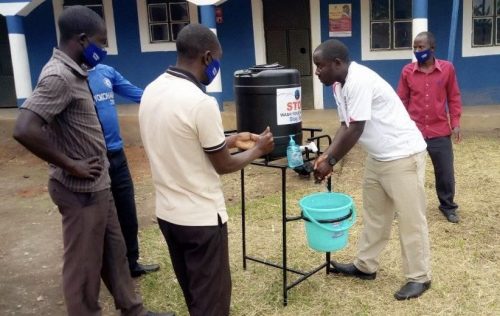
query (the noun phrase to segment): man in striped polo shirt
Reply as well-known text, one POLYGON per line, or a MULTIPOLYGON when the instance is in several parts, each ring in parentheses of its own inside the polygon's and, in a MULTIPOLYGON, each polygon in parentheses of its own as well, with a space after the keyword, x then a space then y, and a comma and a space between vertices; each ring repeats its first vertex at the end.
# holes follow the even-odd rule
POLYGON ((106 29, 103 21, 98 14, 85 6, 72 6, 65 9, 59 18, 60 41, 59 48, 55 48, 52 57, 44 67, 35 90, 22 106, 14 129, 14 138, 34 154, 49 163, 49 194, 61 213, 64 247, 63 288, 68 315, 101 315, 101 309, 98 302, 101 277, 114 298, 116 308, 121 310, 121 315, 152 315, 145 310, 140 297, 135 293, 127 262, 125 244, 121 232, 111 192, 105 143, 100 123, 97 118, 93 100, 87 82, 87 72, 79 66, 85 64, 93 68, 107 54, 102 48, 106 42, 106 29))

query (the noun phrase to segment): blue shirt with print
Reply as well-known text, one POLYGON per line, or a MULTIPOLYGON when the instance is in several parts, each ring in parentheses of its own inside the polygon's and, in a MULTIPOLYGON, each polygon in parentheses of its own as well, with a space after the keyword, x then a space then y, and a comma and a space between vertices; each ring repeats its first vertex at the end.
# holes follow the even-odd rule
POLYGON ((123 148, 123 141, 121 137, 117 111, 115 105, 114 93, 126 98, 134 102, 139 103, 143 93, 143 89, 136 87, 123 77, 120 73, 110 66, 100 64, 88 71, 89 76, 88 79, 95 103, 98 116, 101 123, 105 139, 107 150, 112 152, 117 151, 123 148))

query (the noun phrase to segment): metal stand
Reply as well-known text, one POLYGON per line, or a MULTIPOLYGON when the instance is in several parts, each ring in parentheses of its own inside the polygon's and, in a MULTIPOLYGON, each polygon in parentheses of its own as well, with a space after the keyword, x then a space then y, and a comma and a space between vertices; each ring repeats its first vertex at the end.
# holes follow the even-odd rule
MULTIPOLYGON (((246 215, 245 192, 245 182, 244 169, 241 170, 241 187, 242 219, 242 233, 243 267, 246 271, 247 267, 247 260, 249 260, 276 268, 281 269, 283 273, 282 287, 283 293, 283 305, 286 306, 288 302, 288 291, 325 267, 326 274, 329 274, 330 256, 330 252, 326 252, 325 262, 319 266, 310 271, 306 272, 294 269, 288 267, 287 256, 287 223, 303 219, 302 216, 289 217, 287 214, 286 187, 286 175, 287 163, 272 162, 262 159, 262 160, 252 162, 253 165, 277 169, 281 170, 281 190, 282 232, 282 261, 281 265, 247 255, 246 244, 246 215), (301 276, 289 284, 288 281, 288 272, 301 276)), ((326 135, 314 137, 314 131, 321 131, 321 129, 303 129, 311 133, 311 137, 307 141, 316 141, 319 148, 319 140, 324 137, 328 138, 330 144, 331 142, 330 136, 326 135)), ((327 185, 329 190, 331 190, 331 180, 329 177, 327 185)), ((306 151, 306 161, 311 160, 308 153, 306 151)))

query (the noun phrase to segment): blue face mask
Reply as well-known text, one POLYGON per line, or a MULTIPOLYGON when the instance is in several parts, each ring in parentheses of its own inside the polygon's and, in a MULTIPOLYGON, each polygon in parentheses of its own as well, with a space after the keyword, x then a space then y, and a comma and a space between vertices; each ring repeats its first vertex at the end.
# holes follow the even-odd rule
POLYGON ((218 60, 213 58, 209 65, 208 64, 205 70, 205 74, 207 78, 207 80, 205 81, 200 82, 205 85, 209 85, 214 79, 218 73, 220 68, 220 64, 218 60))
POLYGON ((431 56, 431 51, 430 49, 426 49, 428 50, 418 51, 414 52, 416 58, 419 64, 420 63, 425 63, 431 56))
POLYGON ((83 54, 85 63, 92 68, 96 66, 97 64, 101 63, 104 58, 106 57, 107 53, 107 52, 98 46, 91 42, 89 42, 88 46, 84 49, 83 54))

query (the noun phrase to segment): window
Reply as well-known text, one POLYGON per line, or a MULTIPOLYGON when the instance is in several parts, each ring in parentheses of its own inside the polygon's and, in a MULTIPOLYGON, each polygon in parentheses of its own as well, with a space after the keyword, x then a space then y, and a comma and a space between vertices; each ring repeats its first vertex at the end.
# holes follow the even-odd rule
POLYGON ((68 6, 79 5, 83 5, 91 9, 97 13, 105 20, 104 8, 103 5, 102 0, 84 0, 86 1, 80 0, 64 0, 63 6, 64 8, 68 6))
POLYGON ((53 7, 57 38, 59 42, 59 31, 57 23, 57 20, 65 7, 75 5, 84 5, 95 11, 97 13, 104 19, 107 31, 107 43, 106 50, 109 55, 117 55, 118 51, 116 41, 114 18, 112 0, 53 0, 53 7))
POLYGON ((198 23, 198 14, 196 5, 186 1, 176 0, 136 0, 137 3, 139 30, 142 52, 165 51, 175 51, 175 42, 178 34, 182 28, 190 23, 198 23))
POLYGON ((472 47, 479 47, 500 45, 500 0, 472 0, 472 47))
POLYGON ((190 22, 188 5, 186 1, 149 0, 147 2, 149 31, 150 43, 165 42, 171 42, 175 41, 180 30, 190 22))
POLYGON ((381 50, 386 50, 407 49, 412 47, 412 0, 370 0, 370 48, 372 51, 381 50))
POLYGON ((412 33, 413 15, 412 8, 413 4, 412 0, 360 0, 361 28, 360 32, 361 40, 361 56, 362 60, 407 60, 413 58, 413 42, 412 33))
POLYGON ((462 57, 500 55, 500 0, 463 0, 462 35, 462 57))

